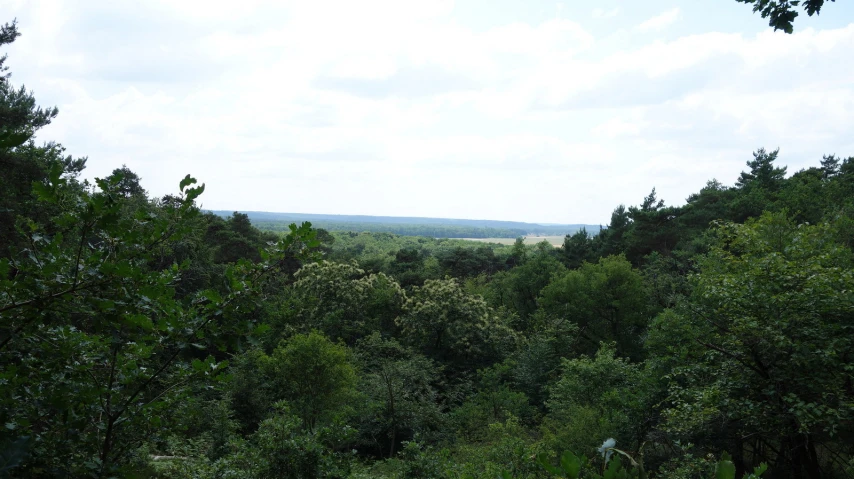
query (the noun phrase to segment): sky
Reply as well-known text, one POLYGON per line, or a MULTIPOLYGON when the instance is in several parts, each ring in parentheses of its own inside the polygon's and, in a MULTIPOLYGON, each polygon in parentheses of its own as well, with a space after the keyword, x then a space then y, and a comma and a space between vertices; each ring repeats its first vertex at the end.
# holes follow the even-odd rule
POLYGON ((823 154, 854 156, 854 2, 827 3, 819 17, 798 16, 793 36, 773 31, 749 6, 732 0, 563 1, 473 0, 245 1, 155 0, 136 2, 89 0, 0 0, 1 23, 17 18, 22 36, 7 49, 13 84, 32 90, 41 106, 58 106, 59 118, 38 133, 37 141, 59 141, 73 157, 88 157, 85 178, 103 177, 124 163, 138 174, 151 195, 175 193, 187 173, 207 185, 201 200, 203 208, 225 210, 442 217, 560 223, 607 224, 616 205, 638 205, 654 186, 667 205, 679 205, 713 178, 731 186, 757 148, 780 149, 780 162, 792 172, 818 164, 823 154))

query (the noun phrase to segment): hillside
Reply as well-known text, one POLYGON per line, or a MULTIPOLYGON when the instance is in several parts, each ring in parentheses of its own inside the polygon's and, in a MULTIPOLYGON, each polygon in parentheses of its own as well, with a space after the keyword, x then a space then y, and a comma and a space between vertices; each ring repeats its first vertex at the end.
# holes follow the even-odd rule
MULTIPOLYGON (((544 224, 508 221, 442 218, 353 215, 338 215, 244 211, 255 226, 262 230, 271 231, 285 231, 289 224, 309 221, 316 227, 332 231, 383 232, 411 236, 423 236, 457 238, 515 238, 520 236, 535 235, 561 236, 574 233, 584 228, 591 232, 599 232, 600 225, 570 224, 544 224)), ((210 212, 222 217, 229 217, 233 211, 211 210, 210 212)))

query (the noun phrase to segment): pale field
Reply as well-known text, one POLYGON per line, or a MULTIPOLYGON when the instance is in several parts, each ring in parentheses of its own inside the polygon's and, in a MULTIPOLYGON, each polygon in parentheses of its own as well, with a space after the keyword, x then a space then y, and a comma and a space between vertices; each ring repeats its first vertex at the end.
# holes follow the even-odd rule
MULTIPOLYGON (((556 247, 562 246, 565 236, 561 235, 562 236, 530 236, 524 237, 525 244, 531 245, 546 241, 556 247)), ((515 243, 515 238, 461 238, 465 240, 489 243, 494 243, 510 245, 515 243)))

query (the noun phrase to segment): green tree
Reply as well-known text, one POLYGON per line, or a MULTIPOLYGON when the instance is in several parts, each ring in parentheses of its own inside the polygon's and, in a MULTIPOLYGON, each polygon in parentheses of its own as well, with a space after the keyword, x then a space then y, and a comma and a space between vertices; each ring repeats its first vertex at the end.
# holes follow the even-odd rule
POLYGON ((417 433, 423 437, 443 424, 443 419, 437 400, 437 393, 434 385, 439 379, 439 368, 430 360, 403 346, 394 339, 383 339, 379 333, 375 333, 360 340, 357 346, 357 354, 362 373, 360 391, 365 394, 367 401, 361 415, 360 431, 368 447, 385 446, 380 452, 393 457, 398 446, 403 441, 411 440, 417 433))
POLYGON ((506 319, 490 308, 482 297, 467 295, 456 279, 427 280, 422 287, 414 288, 406 306, 407 312, 397 320, 403 337, 407 343, 414 345, 429 356, 452 364, 454 368, 469 368, 486 359, 512 350, 515 344, 516 337, 506 323, 506 319))
MULTIPOLYGON (((730 213, 731 203, 737 190, 726 186, 714 179, 709 181, 698 193, 690 194, 685 204, 680 210, 677 220, 682 239, 689 238, 695 238, 707 230, 714 220, 730 220, 730 213)), ((681 244, 684 248, 687 245, 681 244)))
MULTIPOLYGON (((780 30, 790 34, 793 32, 793 23, 800 13, 795 9, 803 3, 803 9, 810 16, 819 14, 826 1, 824 0, 736 0, 739 2, 753 5, 753 12, 759 12, 763 19, 769 19, 769 26, 773 27, 775 31, 780 30)), ((834 3, 835 0, 828 0, 834 3)))
POLYGON ((543 427, 562 450, 590 450, 601 437, 615 437, 619 443, 637 447, 642 443, 654 422, 655 411, 654 404, 655 395, 651 394, 651 384, 647 379, 643 366, 618 357, 614 343, 603 343, 593 357, 583 356, 579 358, 562 360, 560 377, 550 389, 550 396, 547 402, 549 413, 543 427))
POLYGON ((557 257, 559 253, 553 246, 546 244, 536 246, 523 263, 507 271, 494 275, 489 285, 488 296, 491 304, 505 307, 508 310, 517 313, 520 319, 518 329, 525 331, 529 329, 531 317, 537 309, 537 299, 541 291, 555 276, 564 273, 566 269, 557 257))
POLYGON ((642 354, 641 350, 646 327, 653 314, 649 301, 648 292, 642 276, 624 257, 614 256, 600 259, 596 264, 586 263, 577 270, 571 270, 558 277, 542 290, 539 302, 543 312, 552 317, 565 319, 578 325, 582 343, 578 344, 579 352, 594 353, 602 341, 616 341, 618 355, 639 359, 642 354))
POLYGON ((328 428, 320 431, 307 431, 305 426, 298 416, 291 413, 286 403, 278 403, 274 414, 262 422, 258 430, 251 437, 248 446, 252 449, 246 454, 253 459, 246 466, 250 467, 249 471, 238 469, 222 471, 230 476, 240 472, 250 472, 248 477, 292 479, 315 478, 334 478, 347 477, 346 463, 339 454, 334 451, 334 443, 347 439, 346 435, 337 434, 328 428))
POLYGON ((286 400, 295 414, 300 418, 306 429, 313 433, 321 422, 328 423, 345 413, 353 397, 357 377, 348 347, 334 343, 318 332, 312 332, 308 334, 298 334, 287 340, 270 355, 263 363, 270 385, 276 397, 286 400))
MULTIPOLYGON (((193 203, 202 190, 190 176, 180 183, 181 200, 157 216, 122 217, 124 198, 115 191, 119 177, 98 180, 98 192, 81 191, 56 220, 59 231, 51 235, 31 220, 25 238, 30 247, 0 264, 0 377, 4 384, 0 398, 4 428, 0 441, 18 436, 32 436, 31 459, 24 467, 28 474, 107 475, 128 464, 135 446, 167 426, 162 414, 185 394, 193 382, 216 376, 221 368, 212 358, 192 352, 220 346, 220 335, 250 334, 254 325, 242 321, 224 322, 235 306, 247 307, 252 286, 269 270, 267 265, 255 269, 246 265, 229 270, 229 296, 224 299, 214 291, 200 292, 191 303, 177 300, 174 287, 182 269, 178 264, 161 271, 149 269, 158 244, 172 241, 185 232, 184 218, 199 214, 193 203)), ((35 185, 42 202, 55 205, 62 197, 67 180, 61 174, 52 174, 51 183, 35 185)), ((289 236, 279 246, 288 249, 297 236, 289 236)), ((308 229, 297 232, 306 241, 308 229)))
POLYGON ((563 245, 563 259, 564 265, 571 269, 579 268, 583 262, 595 260, 595 244, 592 237, 588 234, 587 229, 583 228, 572 235, 566 235, 563 245))
POLYGON ((775 167, 774 163, 778 157, 779 149, 768 153, 763 147, 752 154, 754 159, 747 162, 751 172, 742 172, 736 183, 737 193, 731 205, 731 212, 728 219, 738 222, 743 222, 747 219, 758 217, 776 201, 780 191, 785 183, 786 167, 775 167))
POLYGON ((632 227, 629 212, 624 205, 619 205, 612 213, 608 227, 597 236, 600 251, 599 256, 606 256, 623 253, 625 252, 624 237, 632 227))
POLYGON ((732 451, 737 464, 768 462, 779 473, 790 471, 794 476, 821 477, 823 471, 840 470, 845 457, 850 457, 854 411, 850 385, 854 379, 851 359, 854 355, 851 315, 854 284, 851 250, 837 243, 834 224, 796 225, 781 214, 766 214, 743 225, 724 223, 716 228, 716 242, 710 253, 700 260, 700 274, 695 277, 690 301, 658 317, 650 335, 650 347, 673 365, 668 427, 671 431, 703 436, 715 430, 725 438, 718 446, 732 451))
POLYGON ((779 148, 768 153, 763 147, 753 153, 754 159, 747 162, 747 164, 750 168, 750 172, 742 172, 735 185, 740 188, 756 187, 771 191, 775 191, 779 189, 782 184, 785 177, 786 167, 777 167, 773 164, 777 159, 779 152, 779 148))
POLYGON ((451 276, 457 278, 465 278, 472 277, 482 274, 491 274, 495 272, 499 269, 499 264, 492 249, 485 246, 475 248, 470 248, 458 247, 450 251, 440 253, 437 258, 441 267, 451 276))
POLYGON ((395 280, 383 273, 368 274, 354 263, 346 264, 324 261, 307 265, 295 273, 296 281, 292 287, 291 307, 294 317, 289 319, 297 329, 313 328, 321 330, 330 337, 343 340, 352 345, 358 339, 378 330, 389 336, 397 331, 395 321, 403 312, 407 297, 405 292, 395 280))
POLYGON ((524 420, 529 423, 533 419, 534 411, 525 394, 514 389, 513 375, 516 365, 514 361, 509 360, 477 371, 477 379, 473 393, 469 395, 464 402, 451 413, 452 419, 455 425, 457 435, 470 442, 485 439, 489 433, 489 426, 495 424, 503 424, 512 418, 524 420))
POLYGON ((133 197, 141 197, 147 200, 147 192, 141 187, 141 178, 134 172, 125 165, 112 171, 112 176, 120 178, 115 187, 116 194, 126 198, 133 197))
MULTIPOLYGON (((23 239, 16 231, 20 223, 29 219, 46 226, 51 223, 51 218, 59 212, 59 206, 39 202, 33 191, 33 182, 46 182, 50 175, 63 175, 66 180, 65 186, 69 192, 58 203, 74 201, 75 194, 70 190, 82 189, 75 179, 85 165, 85 159, 74 159, 65 155, 62 147, 53 143, 37 146, 30 139, 37 131, 51 123, 58 113, 56 108, 42 108, 37 106, 34 96, 22 86, 16 90, 9 81, 8 66, 5 65, 6 54, 0 57, 0 171, 4 171, 0 178, 0 256, 9 257, 12 248, 17 249, 25 247, 23 239)), ((0 46, 13 43, 20 34, 15 23, 0 25, 0 46)))
POLYGON ((629 207, 628 216, 632 221, 631 226, 623 236, 626 257, 635 265, 641 264, 647 255, 654 252, 669 254, 676 246, 679 241, 680 233, 677 227, 678 208, 666 207, 663 200, 657 199, 655 187, 644 200, 640 207, 629 207))

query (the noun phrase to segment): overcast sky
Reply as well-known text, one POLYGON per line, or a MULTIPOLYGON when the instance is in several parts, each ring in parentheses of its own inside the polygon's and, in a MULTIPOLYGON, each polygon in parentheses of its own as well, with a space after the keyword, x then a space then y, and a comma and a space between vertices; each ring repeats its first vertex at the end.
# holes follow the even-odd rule
POLYGON ((33 90, 41 106, 59 106, 59 119, 39 134, 39 141, 58 140, 73 156, 89 156, 86 177, 103 176, 125 163, 143 178, 143 186, 156 196, 176 191, 179 180, 189 172, 207 185, 202 206, 212 209, 465 218, 604 224, 615 206, 639 204, 653 186, 668 204, 680 204, 712 178, 731 185, 756 147, 781 148, 781 161, 792 172, 818 164, 823 154, 854 155, 854 2, 828 3, 820 17, 799 16, 794 35, 772 32, 751 7, 732 0, 521 1, 517 0, 200 1, 0 0, 1 23, 17 17, 22 37, 7 50, 13 83, 33 90))

